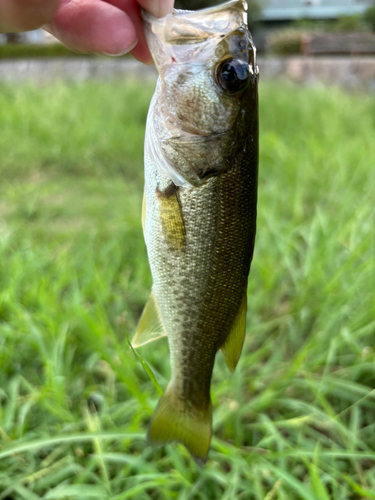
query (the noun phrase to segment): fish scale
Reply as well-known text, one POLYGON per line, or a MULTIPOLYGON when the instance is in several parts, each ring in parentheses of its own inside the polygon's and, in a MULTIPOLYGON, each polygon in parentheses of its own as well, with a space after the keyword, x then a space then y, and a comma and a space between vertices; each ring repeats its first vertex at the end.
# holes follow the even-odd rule
POLYGON ((221 6, 194 12, 177 11, 163 19, 155 19, 147 13, 143 14, 146 36, 160 76, 150 108, 146 129, 145 156, 144 233, 153 281, 152 293, 141 318, 133 343, 136 347, 167 334, 170 351, 171 380, 152 417, 148 433, 149 443, 162 444, 175 440, 184 443, 200 466, 206 461, 211 438, 212 416, 210 393, 211 377, 217 351, 221 348, 230 371, 234 370, 241 352, 246 322, 247 283, 253 251, 256 227, 258 148, 258 120, 257 71, 254 46, 246 27, 244 2, 235 0, 221 6), (246 81, 242 81, 238 75, 245 75, 246 81))

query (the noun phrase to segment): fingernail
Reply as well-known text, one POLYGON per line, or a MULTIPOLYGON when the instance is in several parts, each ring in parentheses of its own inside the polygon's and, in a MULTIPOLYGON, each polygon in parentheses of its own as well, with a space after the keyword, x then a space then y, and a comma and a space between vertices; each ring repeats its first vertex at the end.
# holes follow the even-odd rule
POLYGON ((124 55, 128 53, 132 50, 134 49, 138 42, 138 39, 136 39, 134 43, 126 48, 127 49, 122 52, 113 53, 105 52, 104 51, 99 54, 104 55, 112 57, 119 57, 124 55))
POLYGON ((173 11, 174 0, 153 0, 147 4, 147 6, 146 10, 156 17, 158 18, 163 17, 169 14, 173 11))

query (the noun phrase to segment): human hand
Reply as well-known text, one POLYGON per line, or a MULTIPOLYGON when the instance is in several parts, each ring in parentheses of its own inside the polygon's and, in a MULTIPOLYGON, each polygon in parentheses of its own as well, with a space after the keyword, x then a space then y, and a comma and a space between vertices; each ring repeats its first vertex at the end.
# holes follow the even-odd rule
POLYGON ((143 30, 140 12, 140 6, 158 18, 172 12, 173 0, 0 0, 0 32, 14 32, 31 30, 42 27, 59 39, 62 43, 75 52, 104 54, 109 55, 120 55, 129 52, 137 59, 146 63, 150 63, 152 59, 148 49, 143 30))

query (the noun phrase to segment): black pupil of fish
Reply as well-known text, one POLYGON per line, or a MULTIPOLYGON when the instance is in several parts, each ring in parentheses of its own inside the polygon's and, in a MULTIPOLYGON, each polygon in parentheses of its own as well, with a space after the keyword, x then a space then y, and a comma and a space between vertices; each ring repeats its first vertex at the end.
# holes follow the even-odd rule
POLYGON ((223 90, 229 93, 234 93, 238 92, 246 87, 248 82, 249 76, 248 64, 243 61, 237 60, 228 60, 230 61, 225 61, 219 66, 217 76, 218 82, 223 90))

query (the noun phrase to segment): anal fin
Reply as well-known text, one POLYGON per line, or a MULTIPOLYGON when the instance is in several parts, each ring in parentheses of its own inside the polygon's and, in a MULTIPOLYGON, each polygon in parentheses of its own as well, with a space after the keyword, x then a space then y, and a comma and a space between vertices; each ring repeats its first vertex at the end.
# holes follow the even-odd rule
POLYGON ((240 357, 244 340, 246 325, 247 297, 247 292, 245 290, 238 313, 235 319, 231 330, 224 344, 221 348, 225 360, 229 370, 233 373, 240 357))
POLYGON ((160 315, 159 310, 153 291, 152 290, 150 296, 145 306, 139 322, 137 328, 136 332, 132 340, 132 346, 136 348, 158 339, 167 335, 164 328, 160 315))

